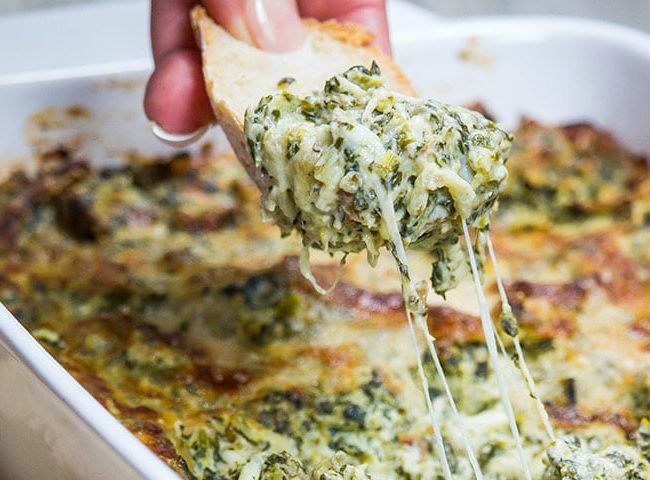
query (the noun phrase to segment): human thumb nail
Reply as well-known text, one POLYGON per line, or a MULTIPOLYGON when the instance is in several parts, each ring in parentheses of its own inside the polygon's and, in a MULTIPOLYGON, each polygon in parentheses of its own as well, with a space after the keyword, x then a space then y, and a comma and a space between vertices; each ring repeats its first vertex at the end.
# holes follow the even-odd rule
POLYGON ((245 0, 245 16, 247 25, 256 46, 264 50, 277 52, 293 50, 300 46, 305 38, 305 31, 301 21, 295 0, 245 0))

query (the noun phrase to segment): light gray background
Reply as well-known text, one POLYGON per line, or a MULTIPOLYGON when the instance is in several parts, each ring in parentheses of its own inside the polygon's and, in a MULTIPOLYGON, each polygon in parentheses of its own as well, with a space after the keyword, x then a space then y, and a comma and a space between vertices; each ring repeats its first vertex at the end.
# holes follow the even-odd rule
POLYGON ((511 14, 552 14, 587 17, 625 24, 640 29, 650 32, 650 0, 415 0, 415 3, 432 7, 438 14, 450 16, 473 15, 511 14))
MULTIPOLYGON (((413 0, 417 3, 429 6, 442 15, 454 16, 517 13, 556 14, 580 16, 601 19, 626 24, 643 30, 650 31, 650 0, 413 0)), ((75 3, 105 1, 107 0, 0 0, 0 14, 36 8, 75 3)))

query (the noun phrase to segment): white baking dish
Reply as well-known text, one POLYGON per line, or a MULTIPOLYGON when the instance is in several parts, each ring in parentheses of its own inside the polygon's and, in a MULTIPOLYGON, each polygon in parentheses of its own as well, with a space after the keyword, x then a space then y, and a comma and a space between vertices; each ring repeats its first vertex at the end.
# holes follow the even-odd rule
MULTIPOLYGON (((554 18, 486 18, 449 23, 416 8, 395 1, 390 5, 396 55, 423 95, 458 103, 480 100, 507 125, 514 125, 522 113, 547 122, 591 121, 614 132, 627 145, 640 153, 650 154, 650 130, 646 124, 650 110, 650 36, 604 23, 554 18)), ((83 145, 92 161, 113 161, 119 152, 132 147, 149 153, 164 150, 149 134, 148 126, 140 110, 141 94, 150 62, 147 56, 146 2, 137 1, 72 8, 0 19, 0 155, 0 166, 3 170, 16 161, 29 161, 29 147, 23 136, 22 126, 31 113, 50 105, 83 104, 94 113, 81 127, 92 140, 83 145)), ((0 478, 121 478, 171 479, 177 476, 142 445, 107 412, 31 338, 9 311, 0 306, 0 478)), ((55 135, 70 135, 63 130, 55 135)))

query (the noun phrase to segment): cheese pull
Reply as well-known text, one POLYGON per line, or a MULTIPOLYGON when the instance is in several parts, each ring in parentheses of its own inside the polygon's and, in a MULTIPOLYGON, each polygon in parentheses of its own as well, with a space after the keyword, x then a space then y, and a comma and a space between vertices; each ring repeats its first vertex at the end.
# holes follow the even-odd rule
POLYGON ((354 27, 345 27, 332 23, 307 23, 308 39, 299 51, 281 54, 266 53, 237 41, 209 20, 204 11, 198 8, 192 15, 201 40, 205 78, 217 120, 222 125, 238 157, 262 192, 262 213, 287 235, 298 231, 305 247, 301 265, 303 273, 323 294, 328 291, 318 286, 307 265, 309 247, 345 255, 366 250, 370 264, 376 263, 381 247, 391 251, 401 276, 403 298, 421 387, 424 395, 441 475, 448 480, 453 476, 438 415, 433 404, 418 337, 425 339, 428 351, 434 361, 475 478, 482 480, 481 468, 452 395, 427 326, 426 283, 413 283, 406 248, 425 249, 436 256, 432 277, 433 289, 442 294, 458 282, 469 258, 482 310, 482 322, 493 367, 497 374, 503 401, 522 465, 523 478, 531 479, 512 407, 499 367, 491 322, 479 280, 478 267, 466 225, 487 229, 491 212, 508 176, 505 165, 512 137, 478 112, 415 97, 402 72, 377 50, 365 47, 370 38, 354 27), (469 249, 467 258, 459 243, 462 234, 469 249))
POLYGON ((507 173, 505 164, 512 137, 478 112, 414 97, 412 88, 397 66, 378 50, 366 46, 371 38, 358 28, 330 23, 307 22, 308 40, 296 51, 281 54, 264 52, 235 39, 212 22, 201 8, 192 15, 201 40, 205 78, 217 120, 222 126, 240 160, 262 191, 262 214, 281 228, 285 235, 297 230, 306 247, 345 254, 366 251, 371 264, 375 263, 381 248, 396 249, 388 223, 395 223, 405 248, 426 249, 436 257, 432 281, 438 294, 454 287, 466 266, 459 244, 463 220, 473 227, 487 228, 490 213, 505 184, 507 173))

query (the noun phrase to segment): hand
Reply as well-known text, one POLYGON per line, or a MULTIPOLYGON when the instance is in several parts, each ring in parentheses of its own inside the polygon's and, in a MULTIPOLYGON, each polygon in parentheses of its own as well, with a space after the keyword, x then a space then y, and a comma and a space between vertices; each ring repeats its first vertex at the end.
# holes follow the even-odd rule
MULTIPOLYGON (((201 67, 201 58, 189 20, 189 11, 200 1, 194 0, 151 0, 151 38, 155 69, 149 80, 145 93, 144 108, 148 118, 159 125, 166 132, 184 134, 200 130, 215 121, 205 89, 201 67)), ((320 20, 335 19, 343 23, 358 23, 374 34, 376 45, 390 54, 390 48, 384 0, 203 0, 202 3, 214 20, 236 37, 263 49, 271 51, 286 51, 298 47, 304 39, 304 32, 300 17, 312 17, 320 20)))

